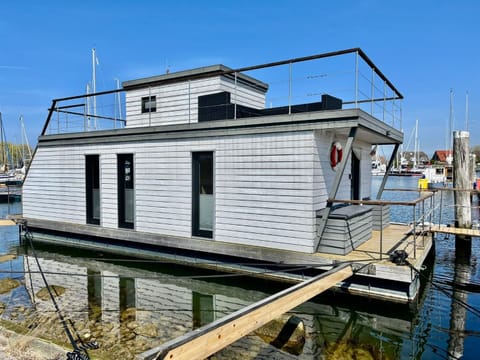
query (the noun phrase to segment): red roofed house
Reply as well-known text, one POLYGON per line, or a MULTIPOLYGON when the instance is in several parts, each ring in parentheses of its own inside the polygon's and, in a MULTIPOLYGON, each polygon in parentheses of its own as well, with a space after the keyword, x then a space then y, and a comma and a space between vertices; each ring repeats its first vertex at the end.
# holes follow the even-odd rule
POLYGON ((438 162, 443 163, 447 163, 447 158, 450 154, 451 157, 451 150, 436 150, 431 160, 432 162, 433 163, 438 162))

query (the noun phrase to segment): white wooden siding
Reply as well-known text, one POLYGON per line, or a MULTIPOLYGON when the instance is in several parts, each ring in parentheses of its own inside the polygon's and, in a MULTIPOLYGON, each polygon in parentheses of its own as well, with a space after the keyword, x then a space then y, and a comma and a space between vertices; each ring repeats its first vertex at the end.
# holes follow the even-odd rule
POLYGON ((85 158, 86 150, 79 147, 45 148, 39 147, 29 170, 28 177, 25 182, 22 193, 22 199, 23 213, 35 218, 49 220, 55 220, 74 223, 85 223, 85 158))
POLYGON ((187 82, 183 82, 133 90, 126 91, 126 127, 137 127, 146 126, 167 125, 185 123, 194 123, 198 121, 198 96, 216 93, 222 91, 227 91, 231 93, 231 102, 251 107, 260 109, 265 107, 265 93, 240 83, 236 87, 234 82, 224 77, 218 76, 213 78, 194 80, 187 82), (151 113, 141 113, 141 98, 149 96, 156 96, 156 111, 151 113))
MULTIPOLYGON (((324 208, 335 177, 336 173, 330 166, 330 152, 332 143, 338 140, 344 148, 347 140, 347 137, 336 137, 330 132, 315 131, 315 137, 316 143, 314 175, 314 205, 316 210, 324 208)), ((372 147, 368 144, 356 141, 353 147, 356 154, 360 161, 360 198, 371 197, 371 158, 369 154, 372 147)), ((351 199, 351 182, 349 178, 351 171, 351 157, 349 157, 345 169, 336 197, 338 199, 351 199)), ((344 152, 343 156, 347 156, 344 152)))
POLYGON ((191 237, 192 192, 191 187, 191 153, 197 151, 213 151, 215 155, 215 220, 214 241, 237 243, 307 252, 312 252, 315 233, 315 213, 320 203, 319 199, 326 199, 326 187, 320 179, 318 165, 324 166, 329 163, 318 155, 318 140, 310 130, 305 132, 234 136, 230 137, 156 141, 144 142, 140 145, 131 143, 97 145, 49 147, 39 147, 23 189, 24 217, 85 224, 85 154, 99 154, 101 170, 101 226, 108 228, 118 228, 116 154, 133 152, 135 171, 135 230, 175 236, 191 237))
MULTIPOLYGON (((372 198, 372 189, 371 185, 372 181, 371 166, 371 157, 370 153, 372 149, 371 144, 357 142, 355 147, 358 154, 360 154, 359 158, 361 159, 360 168, 361 189, 360 193, 361 199, 368 198, 372 198)), ((373 195, 376 196, 376 194, 373 195)))

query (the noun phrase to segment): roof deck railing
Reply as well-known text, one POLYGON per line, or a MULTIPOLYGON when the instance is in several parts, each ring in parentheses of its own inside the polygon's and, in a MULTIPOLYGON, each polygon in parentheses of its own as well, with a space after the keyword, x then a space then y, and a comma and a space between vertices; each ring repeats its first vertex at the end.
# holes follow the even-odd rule
MULTIPOLYGON (((192 81, 204 77, 223 75, 229 77, 234 84, 230 105, 234 106, 233 117, 237 118, 237 92, 241 91, 237 85, 246 77, 257 79, 262 83, 268 84, 268 89, 265 94, 264 108, 283 108, 288 115, 297 111, 299 106, 318 102, 326 94, 342 100, 342 109, 359 108, 378 119, 398 129, 402 128, 402 95, 388 79, 360 48, 349 49, 240 68, 223 70, 217 73, 196 74, 190 78, 177 79, 177 91, 183 98, 176 97, 188 105, 188 111, 179 111, 171 123, 186 123, 195 122, 198 102, 197 96, 198 92, 194 94, 191 87, 192 81)), ((114 90, 56 99, 52 102, 42 135, 114 129, 128 126, 127 108, 131 113, 138 109, 138 116, 152 116, 141 112, 141 104, 126 103, 125 89, 114 90)), ((164 83, 172 83, 172 73, 167 80, 157 80, 146 88, 151 89, 164 83)), ((156 113, 162 113, 165 101, 157 101, 156 113)))

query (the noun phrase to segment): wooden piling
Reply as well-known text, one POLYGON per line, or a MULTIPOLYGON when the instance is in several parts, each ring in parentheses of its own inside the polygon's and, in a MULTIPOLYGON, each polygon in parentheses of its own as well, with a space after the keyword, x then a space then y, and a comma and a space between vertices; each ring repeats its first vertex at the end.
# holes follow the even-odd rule
MULTIPOLYGON (((469 132, 465 131, 454 131, 453 152, 454 156, 453 163, 453 172, 454 188, 468 190, 472 189, 473 185, 470 180, 470 166, 469 143, 469 132)), ((455 211, 455 226, 461 228, 471 228, 471 211, 470 192, 466 191, 454 191, 455 211)))

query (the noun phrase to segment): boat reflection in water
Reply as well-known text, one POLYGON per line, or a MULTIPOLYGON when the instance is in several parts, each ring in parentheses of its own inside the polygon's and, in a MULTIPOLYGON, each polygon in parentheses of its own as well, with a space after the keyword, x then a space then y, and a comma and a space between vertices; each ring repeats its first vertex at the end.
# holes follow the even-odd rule
MULTIPOLYGON (((73 326, 72 331, 86 341, 97 340, 101 348, 91 352, 103 359, 133 359, 136 355, 264 298, 286 286, 239 276, 233 277, 207 271, 152 261, 125 258, 105 259, 109 255, 79 251, 76 258, 60 252, 44 251, 36 244, 38 259, 47 281, 60 294, 56 298, 60 308, 73 326)), ((405 305, 395 305, 372 303, 365 299, 329 293, 306 303, 289 313, 274 326, 261 328, 214 355, 214 359, 331 359, 345 356, 390 359, 400 358, 405 346, 411 351, 409 340, 415 320, 415 312, 405 305)), ((70 349, 69 343, 50 298, 42 296, 42 289, 46 287, 30 250, 26 249, 27 254, 14 261, 24 272, 24 286, 15 290, 13 309, 7 309, 3 316, 29 329, 31 335, 39 335, 62 342, 70 349), (28 309, 19 311, 19 307, 28 309)))

